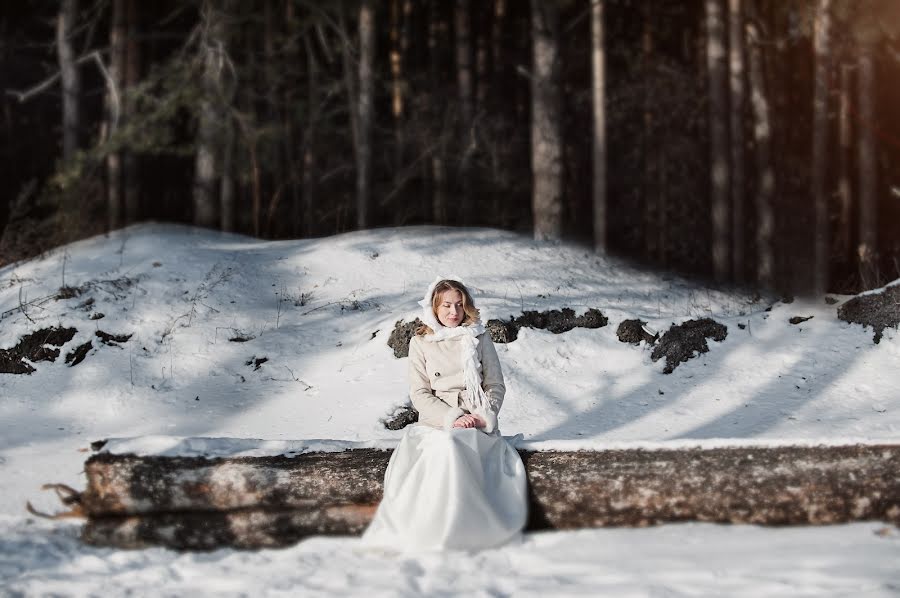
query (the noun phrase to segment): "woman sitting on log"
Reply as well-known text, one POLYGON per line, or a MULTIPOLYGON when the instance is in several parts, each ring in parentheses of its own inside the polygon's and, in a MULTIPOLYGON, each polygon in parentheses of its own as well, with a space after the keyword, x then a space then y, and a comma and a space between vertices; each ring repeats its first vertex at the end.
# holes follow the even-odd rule
POLYGON ((408 426, 385 472, 383 499, 362 540, 368 544, 407 550, 479 549, 500 545, 519 537, 527 516, 526 472, 517 452, 499 433, 497 416, 506 391, 496 350, 481 321, 468 289, 457 278, 438 279, 430 285, 421 303, 423 324, 409 343, 410 398, 419 415, 419 424, 408 426))

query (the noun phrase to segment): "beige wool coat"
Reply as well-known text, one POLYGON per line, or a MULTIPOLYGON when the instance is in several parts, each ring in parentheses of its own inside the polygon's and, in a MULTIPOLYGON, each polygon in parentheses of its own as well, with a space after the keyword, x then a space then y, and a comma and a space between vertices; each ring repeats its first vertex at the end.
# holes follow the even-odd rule
POLYGON ((463 338, 459 336, 429 341, 425 335, 416 335, 410 340, 408 373, 410 388, 410 398, 419 415, 419 422, 437 428, 450 429, 456 419, 466 413, 478 414, 486 423, 484 432, 491 433, 498 429, 497 416, 505 395, 505 388, 501 366, 497 353, 488 333, 484 332, 475 338, 479 341, 476 347, 483 388, 488 400, 489 405, 486 411, 472 407, 466 387, 461 356, 463 338))

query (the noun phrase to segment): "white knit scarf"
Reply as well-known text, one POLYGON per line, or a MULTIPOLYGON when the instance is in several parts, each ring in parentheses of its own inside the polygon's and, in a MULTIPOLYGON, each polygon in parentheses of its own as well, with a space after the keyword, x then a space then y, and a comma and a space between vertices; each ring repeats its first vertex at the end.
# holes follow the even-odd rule
POLYGON ((419 303, 422 308, 421 320, 433 330, 434 334, 427 334, 420 337, 429 342, 439 342, 451 338, 462 337, 460 344, 461 360, 468 397, 472 404, 468 406, 470 411, 480 410, 485 411, 489 410, 489 402, 482 387, 482 377, 478 369, 479 361, 477 352, 478 338, 485 330, 483 324, 477 320, 469 325, 461 324, 455 327, 447 327, 442 325, 434 314, 432 303, 432 297, 437 284, 443 280, 451 280, 464 285, 460 278, 453 276, 437 277, 429 286, 423 298, 419 303))

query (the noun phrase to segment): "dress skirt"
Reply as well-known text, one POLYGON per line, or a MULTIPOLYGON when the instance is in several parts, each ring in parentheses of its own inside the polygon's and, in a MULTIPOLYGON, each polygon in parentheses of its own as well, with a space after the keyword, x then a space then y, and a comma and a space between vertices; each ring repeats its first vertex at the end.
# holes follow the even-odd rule
POLYGON ((390 460, 385 474, 383 498, 371 523, 363 535, 363 544, 390 548, 405 552, 449 549, 474 550, 497 546, 519 537, 527 519, 527 486, 524 466, 516 450, 499 433, 487 434, 475 428, 461 428, 445 431, 422 425, 408 426, 390 460))

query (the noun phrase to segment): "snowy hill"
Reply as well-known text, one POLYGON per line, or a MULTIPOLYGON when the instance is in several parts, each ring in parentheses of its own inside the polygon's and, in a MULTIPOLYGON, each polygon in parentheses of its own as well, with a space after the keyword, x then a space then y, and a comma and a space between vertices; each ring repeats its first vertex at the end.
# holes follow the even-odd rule
MULTIPOLYGON (((523 328, 515 341, 498 347, 509 391, 500 420, 504 434, 523 433, 526 448, 554 448, 896 442, 900 431, 900 334, 890 329, 876 346, 869 330, 836 319, 837 304, 785 303, 704 288, 674 276, 649 273, 577 247, 539 243, 508 232, 484 229, 401 228, 358 232, 325 239, 270 242, 178 226, 142 225, 61 248, 48 256, 0 269, 0 349, 11 349, 26 335, 49 328, 75 329, 54 361, 28 361, 32 374, 0 374, 0 527, 10 539, 0 552, 25 549, 44 556, 57 541, 80 556, 115 553, 79 548, 71 529, 37 526, 44 541, 27 535, 23 507, 27 499, 48 510, 56 507, 38 488, 48 481, 83 486, 80 472, 90 441, 112 437, 155 436, 144 448, 162 450, 180 437, 258 438, 272 441, 273 451, 291 440, 305 446, 342 446, 338 441, 389 447, 402 433, 385 429, 381 421, 406 398, 405 360, 396 358, 386 341, 398 320, 414 320, 424 288, 438 274, 456 274, 468 282, 485 319, 522 315, 523 311, 570 308, 580 314, 594 307, 610 320, 606 327, 561 333, 523 328), (619 342, 615 328, 626 319, 639 318, 658 331, 703 316, 727 326, 727 337, 666 375, 663 360, 652 362, 649 348, 619 342), (813 318, 791 325, 792 316, 813 318)), ((787 554, 801 553, 819 541, 846 533, 859 548, 895 562, 900 552, 896 531, 875 537, 878 526, 857 525, 821 530, 732 532, 761 546, 785 538, 787 554)), ((533 559, 565 578, 549 546, 601 541, 650 543, 680 526, 656 530, 550 534, 483 559, 533 559)), ((297 546, 296 559, 364 559, 339 541, 321 540, 297 546)), ((0 571, 28 591, 60 592, 23 573, 33 561, 19 557, 0 571)), ((212 575, 209 563, 163 551, 147 551, 157 572, 172 560, 212 575)), ((736 542, 731 533, 712 526, 687 526, 685 534, 699 541, 736 542)), ((275 580, 292 553, 265 551, 267 576, 275 580)), ((870 596, 887 592, 890 567, 874 565, 870 596)), ((496 591, 549 592, 543 582, 496 591)), ((223 552, 247 566, 264 557, 223 552)), ((459 557, 460 567, 480 566, 482 556, 459 557)), ((801 583, 765 590, 825 588, 801 583)), ((850 577, 866 583, 867 574, 851 567, 850 577)), ((730 586, 687 585, 715 593, 730 586)), ((175 584, 171 591, 196 591, 195 586, 175 584)))

